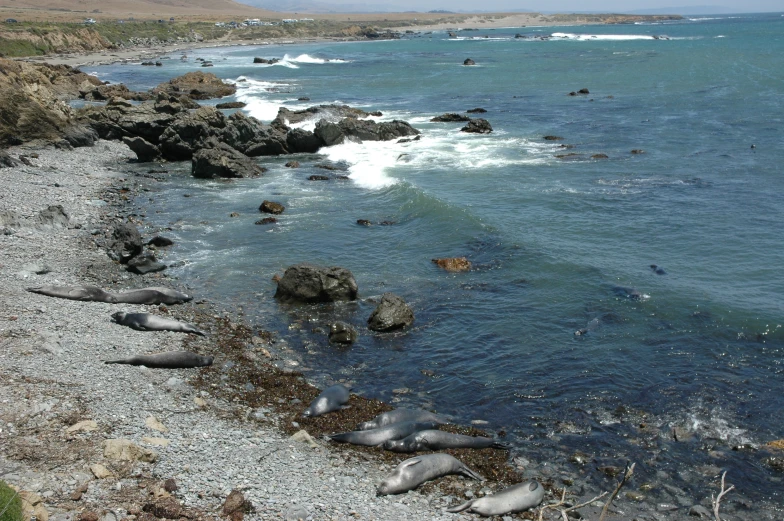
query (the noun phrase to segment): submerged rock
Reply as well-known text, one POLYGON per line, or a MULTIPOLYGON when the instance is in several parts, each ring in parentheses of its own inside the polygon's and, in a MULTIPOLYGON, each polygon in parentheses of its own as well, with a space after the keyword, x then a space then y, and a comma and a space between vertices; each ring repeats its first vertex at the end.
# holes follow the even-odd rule
POLYGON ((232 178, 255 177, 260 176, 265 170, 248 157, 235 149, 223 143, 219 143, 215 148, 209 148, 200 150, 195 153, 192 160, 192 176, 200 178, 232 178))
POLYGON ((462 132, 473 133, 485 134, 490 133, 493 131, 492 127, 488 121, 480 118, 470 120, 466 126, 461 129, 462 132))

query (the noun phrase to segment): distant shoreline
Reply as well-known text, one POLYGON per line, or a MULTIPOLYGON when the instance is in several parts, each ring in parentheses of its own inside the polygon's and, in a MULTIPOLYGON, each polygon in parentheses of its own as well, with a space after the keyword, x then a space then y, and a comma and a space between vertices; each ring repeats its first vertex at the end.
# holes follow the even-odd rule
MULTIPOLYGON (((120 49, 105 49, 90 51, 81 51, 17 58, 21 60, 48 63, 52 65, 67 65, 75 68, 129 62, 153 60, 159 57, 179 51, 185 52, 200 49, 223 47, 277 45, 326 42, 324 41, 373 41, 355 36, 337 37, 336 36, 306 36, 261 38, 250 40, 230 38, 199 42, 185 42, 147 46, 142 45, 120 49)), ((479 30, 486 29, 588 25, 600 25, 626 23, 631 19, 660 18, 651 16, 599 15, 557 15, 547 16, 536 13, 523 13, 515 14, 501 13, 493 14, 474 15, 447 21, 435 19, 433 24, 421 24, 422 20, 415 18, 407 20, 400 18, 401 14, 394 16, 401 25, 383 29, 395 32, 412 31, 416 32, 441 31, 465 29, 479 30), (404 25, 408 22, 416 22, 416 25, 404 25)), ((376 21, 385 26, 390 25, 391 20, 385 19, 376 21)), ((346 15, 344 21, 350 25, 351 15, 346 15)), ((373 21, 356 22, 372 26, 373 21)))

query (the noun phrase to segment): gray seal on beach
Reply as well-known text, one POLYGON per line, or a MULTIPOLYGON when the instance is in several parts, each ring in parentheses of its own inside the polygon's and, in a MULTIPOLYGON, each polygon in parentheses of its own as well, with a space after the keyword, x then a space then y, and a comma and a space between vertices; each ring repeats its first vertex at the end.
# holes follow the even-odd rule
POLYGON ((177 369, 182 368, 190 368, 211 366, 214 360, 214 356, 204 356, 188 351, 173 351, 146 355, 135 355, 129 358, 109 361, 105 361, 106 364, 122 364, 138 366, 144 366, 150 368, 177 369))
POLYGON ((426 481, 450 474, 459 474, 480 481, 484 481, 483 477, 449 454, 433 454, 423 455, 408 459, 399 464, 388 477, 383 480, 377 489, 377 495, 399 494, 415 488, 426 481))
POLYGON ((81 301, 91 301, 111 303, 150 304, 164 304, 171 305, 190 301, 193 297, 179 291, 164 287, 153 287, 131 290, 120 293, 109 292, 95 286, 63 286, 48 285, 37 287, 27 288, 27 291, 55 297, 81 301))
POLYGON ((447 509, 447 512, 461 512, 467 510, 485 516, 503 515, 509 513, 524 511, 540 504, 544 497, 544 489, 537 481, 528 481, 507 488, 495 494, 471 500, 459 506, 447 509))
POLYGON ((416 432, 401 439, 390 439, 384 443, 384 449, 395 452, 413 452, 425 450, 439 450, 453 448, 470 448, 481 449, 485 448, 508 449, 512 447, 508 444, 496 441, 491 438, 470 436, 430 429, 416 432))
POLYGON ((205 333, 191 324, 147 313, 136 313, 116 312, 111 315, 116 323, 127 326, 140 331, 168 331, 190 333, 205 336, 205 333))
POLYGON ((303 412, 303 416, 310 417, 316 417, 339 409, 349 401, 350 393, 351 388, 340 384, 336 384, 326 389, 315 399, 311 402, 309 407, 303 412))
POLYGON ((438 426, 433 422, 400 422, 376 429, 346 432, 329 436, 333 441, 357 445, 370 446, 379 446, 391 440, 397 440, 408 436, 419 431, 432 429, 438 426))
POLYGON ((413 409, 405 409, 401 408, 379 414, 373 420, 361 423, 357 426, 356 430, 362 430, 375 429, 395 423, 410 421, 416 421, 421 422, 426 421, 430 421, 442 424, 448 423, 443 416, 423 410, 413 409))

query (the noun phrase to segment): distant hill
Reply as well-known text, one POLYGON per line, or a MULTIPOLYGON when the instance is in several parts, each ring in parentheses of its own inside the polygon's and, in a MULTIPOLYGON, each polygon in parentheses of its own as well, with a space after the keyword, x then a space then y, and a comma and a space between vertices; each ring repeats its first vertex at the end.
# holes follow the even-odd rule
POLYGON ((374 3, 369 2, 365 3, 360 2, 348 4, 335 4, 310 0, 242 0, 242 3, 261 9, 279 11, 277 12, 320 14, 339 13, 381 13, 402 12, 401 8, 392 4, 374 3))
POLYGON ((18 13, 21 20, 77 20, 89 17, 97 19, 133 17, 137 19, 174 18, 223 19, 227 17, 257 17, 274 16, 278 14, 256 8, 230 0, 80 0, 76 2, 72 0, 15 0, 0 6, 0 15, 5 18, 18 13))

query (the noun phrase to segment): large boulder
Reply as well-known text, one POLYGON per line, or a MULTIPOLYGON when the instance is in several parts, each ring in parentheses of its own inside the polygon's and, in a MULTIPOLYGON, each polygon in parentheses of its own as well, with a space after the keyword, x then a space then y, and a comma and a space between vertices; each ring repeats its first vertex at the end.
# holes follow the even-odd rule
POLYGON ((466 122, 470 121, 470 118, 456 113, 446 113, 442 115, 434 117, 429 121, 434 122, 466 122))
POLYGON ((247 116, 241 112, 236 112, 228 117, 227 124, 220 135, 222 141, 252 157, 259 156, 276 155, 289 153, 286 131, 263 123, 255 118, 247 116))
POLYGON ((279 282, 275 297, 284 302, 316 303, 321 302, 348 301, 357 299, 358 288, 355 279, 349 270, 338 267, 321 267, 303 263, 288 268, 279 282))
POLYGON ((293 153, 316 153, 322 145, 322 141, 312 132, 298 128, 294 128, 287 133, 286 140, 289 150, 293 153))
POLYGON ((143 249, 143 245, 141 236, 138 230, 133 224, 121 223, 116 226, 113 231, 112 236, 108 242, 108 252, 110 257, 121 262, 121 263, 126 264, 134 257, 140 254, 143 249))
POLYGON ((152 94, 145 92, 138 92, 130 91, 125 84, 119 84, 103 85, 95 86, 89 85, 90 88, 80 91, 79 97, 89 101, 105 101, 117 97, 129 100, 144 101, 152 98, 152 94))
POLYGON ((159 148, 142 138, 137 136, 133 137, 124 136, 122 140, 137 156, 139 162, 151 162, 160 159, 161 155, 159 148))
POLYGON ((156 94, 161 92, 178 97, 184 95, 189 97, 194 100, 202 100, 227 96, 232 95, 236 92, 236 86, 224 82, 214 74, 197 71, 195 72, 190 72, 159 85, 151 91, 156 94))
POLYGON ((397 120, 379 123, 372 120, 361 120, 354 118, 345 118, 336 124, 327 122, 322 120, 317 123, 314 133, 324 144, 338 144, 347 139, 353 141, 382 141, 396 139, 400 137, 419 135, 418 131, 405 121, 397 120))
POLYGON ((93 146, 98 139, 98 134, 92 127, 84 124, 71 124, 63 131, 63 138, 71 147, 78 147, 93 146))
POLYGON ((81 108, 77 114, 80 121, 90 125, 101 139, 118 140, 125 136, 133 137, 138 136, 154 144, 158 143, 161 135, 176 119, 176 115, 165 111, 157 111, 154 103, 148 102, 135 105, 121 98, 113 98, 104 106, 99 107, 93 106, 81 108))
POLYGON ((384 293, 379 304, 368 319, 368 328, 373 331, 384 332, 392 331, 406 327, 412 324, 414 320, 414 313, 401 297, 391 293, 384 293))
POLYGON ((493 130, 490 124, 487 120, 480 118, 469 120, 467 125, 460 129, 463 132, 484 134, 491 133, 493 130))
POLYGON ((159 146, 163 157, 169 160, 187 160, 192 158, 196 150, 207 148, 211 148, 227 126, 227 118, 221 111, 213 107, 202 107, 197 110, 180 115, 171 124, 161 135, 159 139, 159 146))
POLYGON ((194 153, 192 160, 192 176, 200 178, 231 178, 256 177, 262 174, 265 170, 244 154, 223 143, 217 143, 214 148, 201 149, 194 153))

